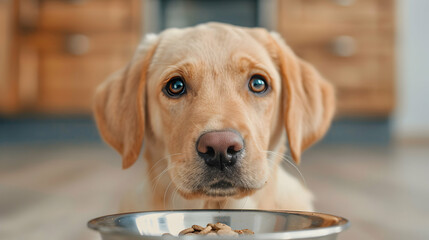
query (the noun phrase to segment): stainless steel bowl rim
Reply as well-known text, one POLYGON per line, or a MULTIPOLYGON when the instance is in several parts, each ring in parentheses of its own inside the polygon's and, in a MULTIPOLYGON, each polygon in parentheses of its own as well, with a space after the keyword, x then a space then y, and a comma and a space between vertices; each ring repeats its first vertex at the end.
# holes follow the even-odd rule
MULTIPOLYGON (((92 229, 98 231, 103 234, 116 234, 134 236, 142 236, 140 235, 128 232, 119 227, 107 227, 100 224, 104 219, 114 217, 116 218, 128 215, 156 213, 190 212, 225 212, 229 211, 236 212, 251 212, 282 213, 309 216, 332 217, 338 219, 338 224, 333 226, 310 229, 297 230, 271 233, 264 233, 256 234, 251 236, 252 239, 303 239, 327 236, 341 232, 350 227, 350 222, 345 218, 329 214, 316 212, 294 211, 279 210, 275 211, 257 210, 246 210, 224 209, 226 210, 218 209, 185 209, 181 210, 146 211, 123 213, 108 215, 92 219, 88 222, 87 226, 92 229)), ((144 235, 155 239, 164 239, 161 235, 144 235)), ((190 236, 185 239, 200 239, 200 237, 196 237, 190 236)), ((238 236, 234 239, 247 238, 249 236, 238 236)), ((215 237, 212 239, 220 239, 215 237)), ((212 238, 204 238, 208 240, 212 238)))

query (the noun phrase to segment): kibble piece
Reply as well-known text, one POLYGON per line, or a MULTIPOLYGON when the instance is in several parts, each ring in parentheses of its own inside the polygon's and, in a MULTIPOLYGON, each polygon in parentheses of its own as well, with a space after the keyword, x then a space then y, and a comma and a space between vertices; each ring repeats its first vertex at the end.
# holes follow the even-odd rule
POLYGON ((218 222, 218 224, 217 222, 214 226, 216 227, 213 229, 218 230, 222 229, 231 230, 231 227, 225 224, 221 223, 218 222))
POLYGON ((239 234, 231 230, 223 229, 221 229, 217 231, 217 234, 220 235, 232 236, 236 236, 239 234))
POLYGON ((188 228, 186 229, 185 229, 180 232, 179 231, 179 236, 182 235, 188 234, 189 233, 193 233, 195 230, 192 228, 188 228))
POLYGON ((254 232, 248 229, 242 229, 241 232, 242 230, 243 234, 252 235, 254 234, 254 232))
POLYGON ((207 227, 200 231, 199 234, 209 234, 207 233, 211 232, 212 228, 211 226, 207 226, 207 227))
MULTIPOLYGON (((236 230, 232 230, 231 227, 225 224, 217 222, 216 224, 208 223, 206 227, 203 227, 198 225, 194 225, 190 228, 185 229, 180 232, 179 236, 187 235, 186 236, 190 235, 194 235, 219 236, 230 236, 247 235, 254 234, 254 232, 248 229, 236 230)), ((171 235, 172 234, 165 233, 167 234, 163 234, 163 238, 167 239, 167 240, 171 237, 175 238, 171 235)))
POLYGON ((193 225, 192 228, 196 231, 201 231, 205 228, 204 227, 197 225, 193 225))

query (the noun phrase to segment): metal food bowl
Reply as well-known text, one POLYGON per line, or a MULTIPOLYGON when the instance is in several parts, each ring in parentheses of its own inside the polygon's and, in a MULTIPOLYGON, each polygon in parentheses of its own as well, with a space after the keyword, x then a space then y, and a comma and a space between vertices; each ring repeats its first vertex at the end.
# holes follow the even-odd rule
POLYGON ((88 227, 97 231, 101 234, 103 240, 142 240, 179 239, 179 238, 163 236, 161 234, 168 233, 177 236, 180 231, 193 225, 198 225, 205 226, 209 223, 215 223, 220 222, 228 225, 235 229, 251 229, 256 235, 241 235, 237 237, 232 237, 220 236, 216 237, 202 236, 181 236, 180 239, 261 239, 267 240, 292 239, 311 240, 309 239, 326 240, 335 240, 338 234, 346 229, 349 225, 348 219, 327 214, 308 212, 284 211, 235 210, 178 210, 172 211, 140 212, 111 215, 97 218, 88 222, 88 227))

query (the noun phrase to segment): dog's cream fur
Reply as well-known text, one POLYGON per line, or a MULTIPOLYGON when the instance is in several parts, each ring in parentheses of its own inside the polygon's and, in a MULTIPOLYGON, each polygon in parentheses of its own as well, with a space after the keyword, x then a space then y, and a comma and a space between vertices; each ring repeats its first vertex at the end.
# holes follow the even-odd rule
POLYGON ((97 89, 94 112, 99 130, 104 139, 122 155, 124 168, 130 167, 137 159, 141 150, 146 163, 143 183, 134 183, 138 189, 126 197, 122 211, 196 208, 238 208, 312 210, 312 195, 301 183, 282 168, 283 156, 288 150, 298 164, 302 152, 325 134, 333 117, 335 105, 333 88, 312 66, 297 57, 278 34, 257 28, 245 28, 217 23, 210 23, 183 29, 169 29, 157 35, 148 35, 142 43, 128 66, 110 77, 97 89), (204 176, 207 172, 207 168, 195 152, 196 139, 205 131, 233 129, 242 135, 246 145, 244 158, 237 164, 241 175, 233 177, 238 186, 215 197, 207 195, 202 188, 207 180, 204 176), (168 80, 176 76, 184 77, 187 87, 187 93, 179 99, 168 98, 162 91, 168 80), (270 88, 264 96, 256 96, 247 89, 249 79, 254 73, 266 77, 270 88))

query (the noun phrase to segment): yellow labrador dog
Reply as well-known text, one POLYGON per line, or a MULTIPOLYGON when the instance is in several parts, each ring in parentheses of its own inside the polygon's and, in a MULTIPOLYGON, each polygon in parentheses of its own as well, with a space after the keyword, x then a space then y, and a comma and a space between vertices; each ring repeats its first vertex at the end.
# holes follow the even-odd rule
POLYGON ((259 28, 247 28, 217 23, 210 23, 182 29, 168 29, 157 35, 147 35, 127 67, 115 73, 98 87, 95 98, 95 117, 100 132, 105 141, 122 154, 122 168, 128 168, 135 163, 141 151, 146 162, 146 182, 125 200, 123 211, 196 208, 246 208, 269 209, 312 210, 312 195, 299 181, 287 173, 280 164, 286 151, 290 151, 294 160, 299 163, 301 153, 324 135, 330 125, 334 112, 335 104, 333 88, 311 65, 298 58, 278 35, 259 28))

